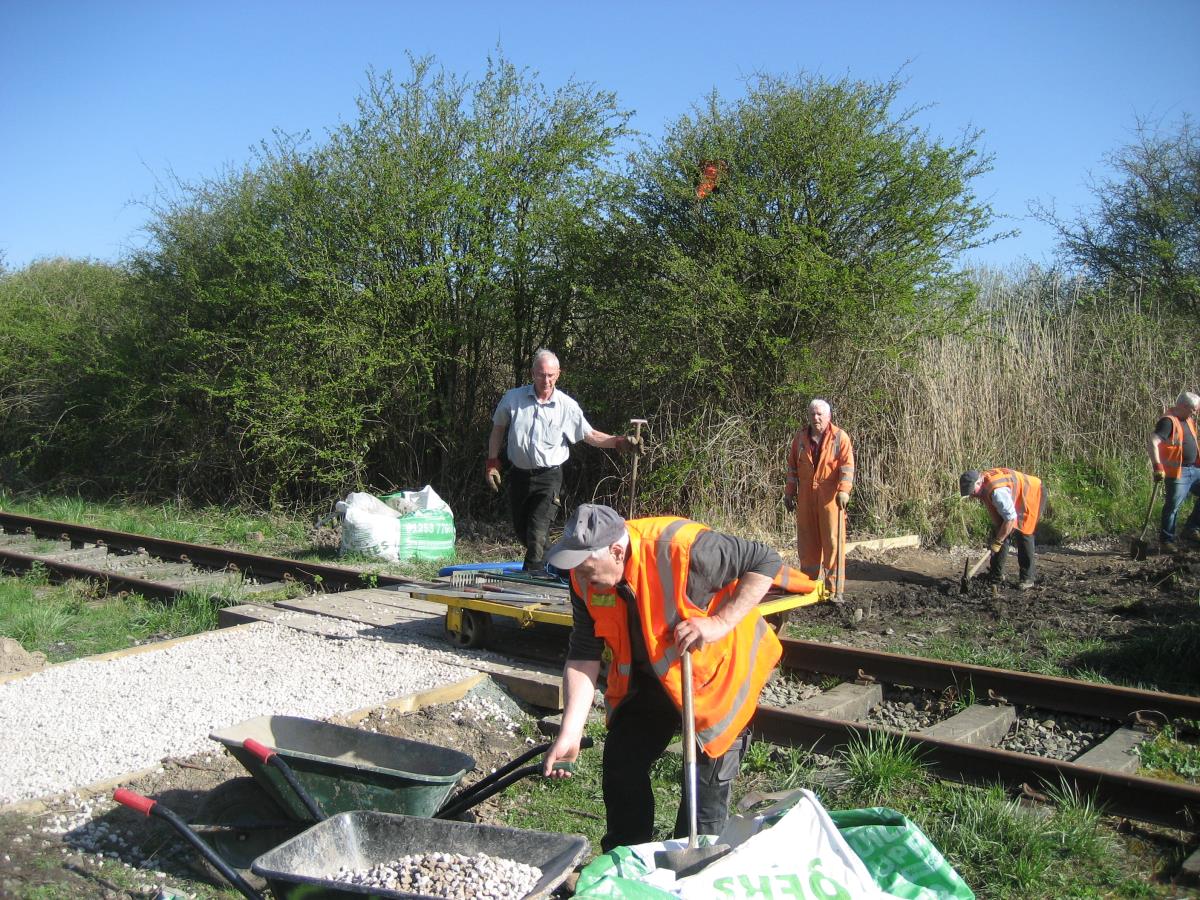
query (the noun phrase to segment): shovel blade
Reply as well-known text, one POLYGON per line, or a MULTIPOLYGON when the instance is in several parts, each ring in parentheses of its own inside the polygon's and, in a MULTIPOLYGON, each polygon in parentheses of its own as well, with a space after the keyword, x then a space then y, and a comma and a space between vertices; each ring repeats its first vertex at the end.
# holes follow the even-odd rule
POLYGON ((700 847, 688 847, 677 849, 656 851, 654 859, 656 868, 668 869, 675 872, 677 878, 682 878, 699 871, 731 851, 731 846, 726 844, 715 844, 710 846, 700 847))
POLYGON ((1149 546, 1146 541, 1139 539, 1135 539, 1131 541, 1130 550, 1130 557, 1136 561, 1141 561, 1146 559, 1149 554, 1149 546))

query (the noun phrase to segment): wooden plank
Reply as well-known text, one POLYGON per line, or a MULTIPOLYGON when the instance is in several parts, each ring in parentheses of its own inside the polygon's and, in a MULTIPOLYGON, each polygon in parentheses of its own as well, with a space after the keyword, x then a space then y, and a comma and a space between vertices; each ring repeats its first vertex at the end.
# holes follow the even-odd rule
POLYGON ((223 628, 259 622, 282 624, 300 631, 318 636, 344 638, 344 627, 339 624, 341 620, 269 606, 248 604, 223 608, 218 611, 218 626, 223 628))
POLYGON ((417 613, 423 612, 438 616, 445 615, 446 605, 439 603, 413 596, 403 590, 371 589, 367 588, 343 593, 362 597, 370 601, 417 613))
POLYGON ((316 614, 355 622, 370 626, 387 628, 416 621, 423 621, 438 617, 433 613, 407 610, 355 596, 356 592, 343 592, 332 594, 314 595, 288 600, 280 600, 274 605, 278 608, 316 614))
POLYGON ((501 684, 512 694, 523 701, 542 708, 560 710, 564 707, 562 677, 529 668, 512 666, 481 659, 476 659, 465 656, 459 660, 458 664, 487 673, 495 680, 501 684))
POLYGON ((845 553, 849 554, 855 550, 883 550, 915 548, 920 546, 920 539, 918 535, 906 535, 895 537, 890 537, 846 542, 845 553))

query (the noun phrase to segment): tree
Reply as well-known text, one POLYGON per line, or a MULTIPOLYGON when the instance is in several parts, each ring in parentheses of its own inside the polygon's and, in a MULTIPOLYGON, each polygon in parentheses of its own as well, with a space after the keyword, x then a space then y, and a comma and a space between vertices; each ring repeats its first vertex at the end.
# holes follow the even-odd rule
POLYGON ((813 348, 845 347, 847 368, 857 352, 902 350, 921 334, 947 326, 971 295, 971 288, 953 268, 958 253, 1001 237, 988 234, 994 215, 973 193, 972 181, 990 168, 991 159, 978 149, 979 133, 968 131, 956 145, 939 142, 914 124, 915 110, 893 111, 901 84, 759 76, 740 100, 724 101, 716 94, 672 126, 659 146, 647 149, 634 164, 639 190, 632 210, 642 262, 629 268, 647 282, 638 286, 637 311, 623 310, 625 320, 638 322, 644 335, 642 357, 670 394, 688 404, 718 403, 769 408, 772 398, 812 383, 813 348), (716 191, 697 190, 703 162, 720 174, 716 191))
POLYGON ((1096 205, 1067 221, 1059 218, 1051 207, 1034 205, 1034 215, 1056 228, 1064 257, 1097 281, 1109 283, 1123 293, 1130 291, 1159 298, 1171 309, 1193 315, 1200 311, 1200 138, 1186 115, 1174 131, 1165 133, 1140 121, 1136 125, 1136 140, 1104 157, 1113 174, 1102 178, 1091 177, 1089 183, 1096 205))
POLYGON ((163 471, 185 472, 203 490, 225 490, 232 484, 269 499, 334 491, 371 481, 415 486, 436 481, 443 492, 475 470, 466 462, 479 454, 497 381, 510 386, 513 372, 524 375, 534 348, 561 335, 571 306, 587 295, 581 256, 606 203, 601 169, 627 122, 611 94, 572 82, 550 93, 531 74, 502 59, 490 61, 485 75, 473 83, 442 72, 428 59, 415 61, 405 82, 371 72, 355 118, 315 146, 283 136, 261 147, 252 166, 181 190, 151 225, 156 244, 136 261, 163 337, 159 364, 177 439, 167 436, 163 471))

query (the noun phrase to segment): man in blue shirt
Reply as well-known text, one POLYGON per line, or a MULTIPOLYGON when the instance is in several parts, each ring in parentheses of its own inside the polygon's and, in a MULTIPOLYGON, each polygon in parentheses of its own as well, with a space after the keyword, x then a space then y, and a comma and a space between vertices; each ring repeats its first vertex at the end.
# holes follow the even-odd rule
POLYGON ((555 387, 561 371, 557 355, 546 349, 539 349, 533 357, 532 383, 506 392, 497 405, 489 438, 485 477, 493 490, 499 491, 501 483, 499 453, 507 431, 507 453, 511 468, 509 474, 509 500, 513 526, 518 538, 526 548, 523 569, 535 575, 544 574, 544 556, 550 525, 561 504, 562 466, 568 459, 571 445, 581 440, 594 447, 626 451, 640 443, 634 436, 614 436, 593 429, 575 400, 555 387))

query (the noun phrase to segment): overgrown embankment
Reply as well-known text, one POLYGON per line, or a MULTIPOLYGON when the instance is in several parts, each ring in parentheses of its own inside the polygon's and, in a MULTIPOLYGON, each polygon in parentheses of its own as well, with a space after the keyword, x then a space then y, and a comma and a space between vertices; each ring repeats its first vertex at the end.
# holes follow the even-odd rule
MULTIPOLYGON (((492 59, 483 77, 466 80, 416 59, 406 80, 371 73, 356 117, 317 142, 281 138, 264 144, 249 163, 196 183, 178 184, 154 209, 149 245, 116 265, 55 259, 0 273, 0 475, 7 489, 274 506, 322 506, 351 489, 434 486, 463 517, 501 516, 480 475, 492 409, 503 390, 525 380, 533 350, 548 345, 562 357, 561 387, 578 398, 597 429, 621 432, 630 417, 649 418, 649 451, 641 469, 639 510, 687 514, 748 532, 785 528, 780 498, 785 444, 813 396, 826 396, 859 449, 852 529, 958 539, 969 525, 954 497, 954 478, 962 468, 1005 464, 1042 474, 1052 490, 1046 531, 1075 536, 1130 527, 1146 498, 1145 436, 1165 403, 1200 382, 1200 357, 1186 315, 1189 288, 1148 281, 1130 295, 1113 280, 1063 281, 1049 271, 962 272, 961 253, 1004 237, 972 186, 992 165, 976 131, 950 142, 916 127, 916 110, 896 107, 901 84, 760 75, 737 97, 708 96, 629 156, 631 117, 610 91, 572 82, 553 90, 505 59, 492 59), (697 190, 700 171, 716 172, 716 182, 697 190)), ((626 505, 629 461, 580 447, 566 473, 567 505, 593 498, 626 505)))

